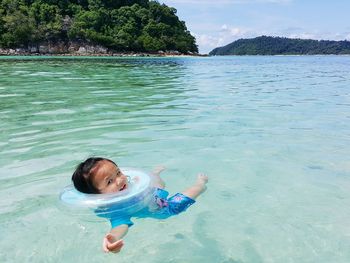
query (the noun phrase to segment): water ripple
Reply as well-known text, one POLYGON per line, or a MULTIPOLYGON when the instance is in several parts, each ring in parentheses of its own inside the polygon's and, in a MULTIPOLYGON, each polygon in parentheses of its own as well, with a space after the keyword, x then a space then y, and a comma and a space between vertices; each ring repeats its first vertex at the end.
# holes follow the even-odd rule
MULTIPOLYGON (((192 183, 196 174, 202 170, 211 177, 208 190, 194 209, 185 214, 187 225, 178 219, 161 224, 170 238, 159 251, 152 243, 165 236, 155 235, 160 224, 136 221, 142 231, 130 233, 130 245, 146 236, 150 237, 141 250, 126 251, 120 262, 155 262, 168 257, 174 247, 169 245, 185 236, 187 249, 218 256, 224 261, 243 261, 256 260, 277 262, 286 257, 286 246, 290 262, 301 258, 311 262, 349 262, 348 228, 350 200, 349 154, 350 150, 350 57, 303 57, 280 57, 153 58, 132 58, 128 59, 104 58, 40 58, 0 59, 0 122, 0 231, 6 238, 0 239, 0 247, 15 251, 25 251, 15 260, 26 261, 23 256, 40 237, 48 252, 67 248, 66 239, 84 223, 73 217, 65 216, 55 205, 59 191, 67 184, 76 165, 89 156, 103 156, 113 159, 122 165, 151 170, 155 164, 163 164, 168 168, 164 175, 172 190, 177 191, 192 183), (144 257, 144 251, 154 251, 152 257, 144 257), (51 235, 42 235, 51 225, 51 235), (203 249, 203 243, 213 244, 214 249, 209 246, 203 249), (247 238, 256 241, 246 243, 247 238), (311 247, 315 253, 310 257, 311 247)), ((101 235, 105 226, 88 224, 80 236, 76 235, 74 240, 80 244, 73 252, 99 262, 95 252, 90 241, 101 235)), ((54 251, 50 256, 50 261, 73 261, 69 258, 60 258, 54 251)), ((38 251, 34 259, 39 262, 47 261, 47 255, 38 251)), ((195 260, 190 252, 187 261, 195 260)), ((85 262, 80 257, 75 262, 85 262)))

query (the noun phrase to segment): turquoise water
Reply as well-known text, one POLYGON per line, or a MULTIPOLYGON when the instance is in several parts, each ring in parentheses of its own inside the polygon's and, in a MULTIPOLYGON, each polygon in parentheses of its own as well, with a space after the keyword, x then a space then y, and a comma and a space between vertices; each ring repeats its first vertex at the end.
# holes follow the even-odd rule
POLYGON ((87 58, 83 59, 65 58, 4 58, 0 61, 0 262, 218 262, 222 263, 263 262, 350 262, 350 57, 324 56, 284 57, 142 58, 87 58), (182 190, 195 181, 197 172, 205 172, 210 178, 207 192, 185 213, 164 221, 149 219, 134 220, 134 224, 125 239, 125 246, 121 254, 103 254, 101 247, 103 236, 110 229, 107 222, 95 222, 92 217, 85 220, 67 215, 59 205, 58 194, 65 185, 69 184, 72 172, 77 163, 92 155, 104 156, 115 160, 119 165, 150 170, 157 165, 164 165, 167 169, 162 175, 171 194, 182 190))

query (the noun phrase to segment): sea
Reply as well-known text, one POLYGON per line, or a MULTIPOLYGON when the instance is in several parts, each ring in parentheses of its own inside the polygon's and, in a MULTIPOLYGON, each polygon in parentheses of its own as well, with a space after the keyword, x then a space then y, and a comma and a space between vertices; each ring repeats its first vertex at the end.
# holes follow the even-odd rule
POLYGON ((237 56, 215 57, 49 57, 0 57, 0 262, 41 262, 198 263, 323 262, 350 263, 350 56, 237 56), (150 218, 133 219, 134 224, 124 239, 125 245, 119 254, 102 252, 102 239, 110 229, 110 222, 98 220, 92 212, 84 217, 73 215, 63 207, 59 199, 60 192, 71 183, 72 173, 78 164, 93 155, 112 159, 120 166, 150 171, 160 165, 166 168, 162 176, 171 195, 182 191, 195 182, 198 172, 209 176, 208 188, 186 212, 165 220, 158 220, 150 218))

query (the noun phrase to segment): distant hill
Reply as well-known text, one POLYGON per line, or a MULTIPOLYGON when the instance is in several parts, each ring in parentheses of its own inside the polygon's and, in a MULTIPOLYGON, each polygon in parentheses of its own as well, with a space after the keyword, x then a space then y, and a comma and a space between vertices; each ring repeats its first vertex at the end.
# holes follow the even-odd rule
POLYGON ((240 39, 225 46, 216 48, 211 51, 208 55, 280 55, 305 55, 328 54, 350 54, 350 41, 334 41, 322 40, 300 39, 296 39, 277 37, 262 36, 251 39, 240 39))
POLYGON ((198 48, 194 38, 187 29, 184 21, 179 20, 176 9, 152 0, 0 0, 0 48, 7 49, 15 49, 20 48, 26 51, 42 53, 48 52, 42 50, 51 49, 53 53, 64 53, 81 45, 98 46, 103 52, 107 50, 137 52, 174 51, 184 53, 198 53, 198 48))

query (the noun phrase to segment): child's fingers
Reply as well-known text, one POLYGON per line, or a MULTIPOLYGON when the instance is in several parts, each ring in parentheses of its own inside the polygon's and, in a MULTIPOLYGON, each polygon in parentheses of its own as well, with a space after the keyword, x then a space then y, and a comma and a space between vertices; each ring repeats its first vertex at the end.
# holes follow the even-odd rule
POLYGON ((121 239, 117 241, 112 243, 108 242, 107 245, 108 249, 113 249, 119 247, 121 247, 123 244, 123 240, 121 239))
POLYGON ((108 244, 107 242, 107 249, 112 252, 116 252, 115 253, 120 251, 123 245, 124 245, 123 240, 118 240, 118 241, 108 244))
POLYGON ((107 247, 108 246, 103 246, 103 251, 106 253, 110 252, 107 247))
POLYGON ((108 241, 106 237, 105 237, 103 241, 103 245, 102 245, 104 253, 105 252, 109 252, 108 247, 107 249, 107 245, 108 241))
POLYGON ((112 234, 108 233, 106 236, 106 239, 110 242, 112 243, 115 242, 114 238, 112 234))
POLYGON ((103 243, 103 248, 104 252, 111 252, 115 253, 120 252, 120 251, 124 244, 122 239, 119 240, 115 242, 109 240, 112 238, 114 238, 107 235, 105 236, 103 243))
POLYGON ((161 165, 159 165, 155 167, 152 172, 155 174, 158 174, 166 169, 166 167, 161 165))
POLYGON ((200 179, 206 182, 208 182, 208 176, 207 175, 203 173, 200 173, 196 176, 198 176, 198 179, 200 179))

